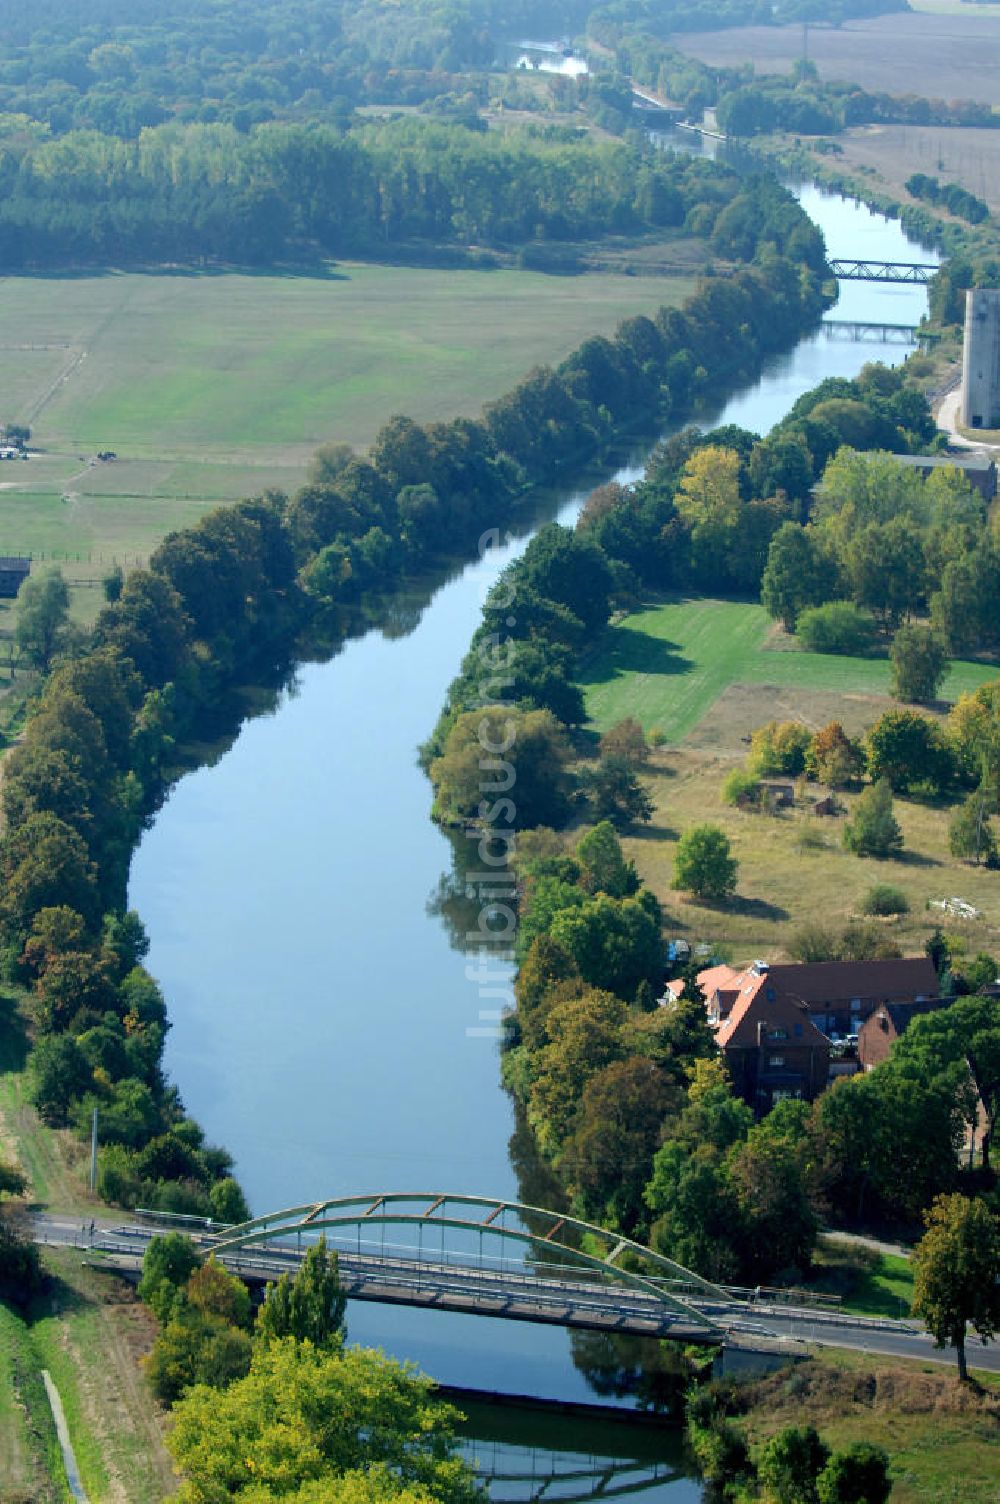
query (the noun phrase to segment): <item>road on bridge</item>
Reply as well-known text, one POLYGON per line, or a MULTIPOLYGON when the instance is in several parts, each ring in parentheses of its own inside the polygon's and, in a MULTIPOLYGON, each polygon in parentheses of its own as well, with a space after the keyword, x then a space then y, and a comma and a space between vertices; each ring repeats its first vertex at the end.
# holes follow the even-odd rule
MULTIPOLYGON (((846 1348, 883 1356, 955 1364, 954 1349, 938 1349, 917 1322, 847 1316, 843 1313, 748 1301, 714 1302, 684 1291, 684 1300, 708 1320, 706 1326, 687 1321, 641 1290, 618 1286, 612 1290, 589 1279, 546 1278, 542 1267, 476 1268, 432 1261, 369 1255, 338 1249, 341 1279, 349 1298, 463 1312, 476 1315, 686 1340, 719 1340, 729 1334, 743 1346, 758 1338, 785 1338, 812 1344, 846 1348)), ((158 1230, 155 1226, 104 1219, 90 1223, 43 1213, 33 1221, 36 1243, 75 1247, 99 1255, 125 1275, 139 1270, 146 1244, 158 1230)), ((295 1247, 270 1245, 225 1255, 224 1263, 251 1283, 263 1284, 296 1267, 302 1255, 295 1247)), ((966 1346, 970 1367, 1000 1373, 1000 1346, 984 1344, 971 1332, 966 1346)), ((213 1246, 211 1236, 194 1237, 206 1252, 213 1246)))

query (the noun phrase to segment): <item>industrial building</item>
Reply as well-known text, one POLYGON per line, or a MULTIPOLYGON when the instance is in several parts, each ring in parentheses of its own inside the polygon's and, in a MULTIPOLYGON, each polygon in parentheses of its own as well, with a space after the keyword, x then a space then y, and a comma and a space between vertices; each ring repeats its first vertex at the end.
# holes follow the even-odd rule
POLYGON ((968 428, 1000 429, 1000 290, 986 289, 969 289, 966 294, 963 365, 963 388, 961 422, 968 428))

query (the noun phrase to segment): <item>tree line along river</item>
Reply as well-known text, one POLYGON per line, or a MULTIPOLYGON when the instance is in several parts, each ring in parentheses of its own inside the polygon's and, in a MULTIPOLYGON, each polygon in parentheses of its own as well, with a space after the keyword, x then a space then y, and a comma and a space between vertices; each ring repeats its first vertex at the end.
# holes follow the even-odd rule
MULTIPOLYGON (((183 777, 145 835, 133 859, 129 896, 151 935, 148 965, 165 990, 172 1022, 165 1061, 190 1111, 232 1153, 255 1214, 338 1195, 404 1190, 519 1198, 513 1107, 500 1086, 496 1032, 480 993, 476 962, 432 900, 453 863, 449 838, 429 820, 430 788, 415 762, 478 620, 482 598, 503 566, 526 545, 527 533, 455 573, 429 600, 401 598, 393 626, 349 642, 328 662, 303 664, 273 713, 248 720, 224 757, 183 777)), ((593 1403, 599 1395, 573 1361, 569 1337, 561 1329, 356 1303, 349 1308, 349 1337, 415 1361, 443 1384, 593 1403)), ((509 1480, 492 1485, 496 1501, 534 1498, 546 1477, 578 1471, 573 1459, 594 1458, 644 1500, 694 1501, 701 1486, 683 1474, 676 1437, 597 1427, 580 1419, 545 1420, 507 1408, 477 1406, 470 1422, 483 1465, 509 1480)), ((906 353, 899 345, 836 342, 820 331, 768 365, 759 381, 701 419, 766 432, 802 393, 830 375, 853 376, 867 360, 895 363, 906 353)), ((826 237, 829 255, 889 260, 937 260, 892 222, 810 185, 795 191, 826 237)), ((922 288, 844 284, 834 317, 881 324, 916 324, 927 307, 922 288)), ((605 470, 580 487, 540 497, 533 527, 552 518, 572 524, 591 486, 608 477, 605 470)), ((617 479, 640 476, 649 443, 623 455, 617 479)), ((546 1498, 565 1497, 567 1486, 550 1484, 546 1498)))

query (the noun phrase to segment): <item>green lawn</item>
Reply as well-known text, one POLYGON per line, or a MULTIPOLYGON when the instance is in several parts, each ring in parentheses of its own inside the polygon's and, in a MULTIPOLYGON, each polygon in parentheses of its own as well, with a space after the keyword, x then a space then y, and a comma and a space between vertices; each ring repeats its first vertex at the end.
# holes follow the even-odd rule
POLYGON ((913 1296, 913 1269, 911 1260, 900 1255, 878 1254, 871 1269, 865 1270, 855 1289, 844 1303, 845 1310, 860 1314, 901 1318, 909 1315, 913 1296))
MULTIPOLYGON (((889 694, 890 666, 885 659, 864 659, 767 648, 772 624, 760 605, 697 598, 673 602, 635 613, 606 632, 580 677, 590 720, 601 732, 628 715, 638 720, 647 731, 660 730, 670 742, 681 741, 701 720, 729 686, 737 683, 771 685, 838 693, 889 694)), ((955 661, 940 692, 950 699, 997 675, 996 667, 955 661)))
POLYGON ((53 552, 112 557, 143 555, 171 528, 190 522, 208 507, 268 487, 295 488, 318 444, 338 439, 363 451, 389 416, 402 412, 426 421, 478 413, 484 402, 504 394, 536 364, 559 361, 590 334, 611 333, 622 318, 683 300, 693 290, 693 278, 599 274, 559 278, 518 271, 451 271, 361 265, 337 267, 327 276, 116 274, 89 277, 0 279, 0 351, 4 367, 0 420, 28 422, 43 456, 0 466, 0 552, 53 552), (108 448, 120 457, 115 464, 93 464, 95 452, 108 448))

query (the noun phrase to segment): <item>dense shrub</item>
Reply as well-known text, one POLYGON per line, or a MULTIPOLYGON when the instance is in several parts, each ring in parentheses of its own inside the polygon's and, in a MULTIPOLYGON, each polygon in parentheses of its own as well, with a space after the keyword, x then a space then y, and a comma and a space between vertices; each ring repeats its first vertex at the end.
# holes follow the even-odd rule
POLYGON ((723 783, 722 796, 725 803, 737 806, 752 804, 759 799, 761 785, 760 778, 748 769, 736 768, 729 773, 723 783))
POLYGON ((823 605, 807 608, 799 614, 796 625, 796 633, 805 648, 812 652, 853 656, 863 656, 871 652, 874 639, 874 625, 871 615, 851 601, 833 601, 823 605))
POLYGON ((899 889, 889 884, 876 884, 867 891, 861 903, 861 911, 865 914, 875 916, 892 916, 908 913, 910 905, 906 895, 899 889))

